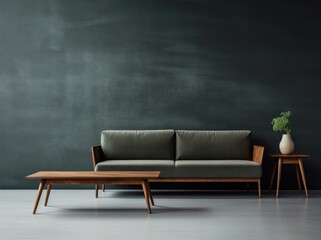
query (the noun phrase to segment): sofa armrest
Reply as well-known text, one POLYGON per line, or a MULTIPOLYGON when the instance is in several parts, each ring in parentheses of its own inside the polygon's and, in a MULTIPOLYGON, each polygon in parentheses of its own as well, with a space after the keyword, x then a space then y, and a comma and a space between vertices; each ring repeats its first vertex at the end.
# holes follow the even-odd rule
POLYGON ((95 166, 100 162, 103 161, 103 154, 102 149, 100 145, 96 146, 94 146, 90 149, 92 150, 92 154, 93 166, 95 170, 95 166))
POLYGON ((257 163, 261 165, 263 160, 264 148, 263 146, 253 145, 253 155, 252 160, 257 163))

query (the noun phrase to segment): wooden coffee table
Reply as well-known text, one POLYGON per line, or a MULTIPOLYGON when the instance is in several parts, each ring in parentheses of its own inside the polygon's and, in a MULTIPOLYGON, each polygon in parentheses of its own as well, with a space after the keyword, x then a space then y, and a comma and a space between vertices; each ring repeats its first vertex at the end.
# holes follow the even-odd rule
MULTIPOLYGON (((91 171, 79 171, 75 172, 59 171, 42 171, 26 176, 27 179, 40 179, 40 182, 37 196, 33 211, 35 215, 37 208, 44 187, 47 183, 47 189, 45 202, 45 206, 47 206, 48 200, 52 185, 57 184, 65 185, 76 184, 96 184, 94 185, 103 184, 117 184, 142 185, 149 214, 151 212, 150 201, 154 206, 154 202, 151 194, 148 180, 158 178, 161 172, 157 171, 101 171, 97 172, 91 171)), ((96 197, 97 195, 97 187, 96 189, 96 197)))

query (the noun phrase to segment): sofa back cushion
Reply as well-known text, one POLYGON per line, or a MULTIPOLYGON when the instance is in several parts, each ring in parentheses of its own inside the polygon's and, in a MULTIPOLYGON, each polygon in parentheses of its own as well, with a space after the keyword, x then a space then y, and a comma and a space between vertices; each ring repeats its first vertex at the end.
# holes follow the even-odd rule
POLYGON ((250 131, 241 130, 239 131, 197 131, 177 130, 176 133, 176 159, 178 160, 182 159, 187 160, 230 160, 250 160, 252 152, 251 145, 250 131))
POLYGON ((132 130, 106 130, 101 132, 101 144, 104 155, 106 159, 113 159, 117 160, 122 159, 126 160, 131 159, 159 159, 175 159, 175 130, 140 130, 136 131, 132 130))

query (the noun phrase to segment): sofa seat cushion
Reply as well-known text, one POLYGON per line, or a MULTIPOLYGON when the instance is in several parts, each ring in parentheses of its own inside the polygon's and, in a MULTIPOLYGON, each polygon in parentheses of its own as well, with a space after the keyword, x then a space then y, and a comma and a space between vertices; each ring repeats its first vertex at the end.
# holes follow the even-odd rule
POLYGON ((173 160, 158 160, 152 159, 154 160, 108 160, 101 162, 97 164, 95 170, 98 171, 160 171, 160 178, 172 178, 174 177, 175 169, 175 164, 173 160))
POLYGON ((175 174, 176 178, 260 178, 262 174, 262 170, 260 165, 255 162, 246 160, 185 160, 175 161, 175 174))

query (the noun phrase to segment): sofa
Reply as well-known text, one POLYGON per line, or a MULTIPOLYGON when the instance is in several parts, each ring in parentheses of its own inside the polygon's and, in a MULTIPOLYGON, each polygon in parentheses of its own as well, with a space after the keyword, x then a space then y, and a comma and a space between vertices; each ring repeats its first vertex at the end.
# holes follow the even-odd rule
MULTIPOLYGON (((247 130, 217 131, 166 130, 105 130, 101 132, 101 145, 92 147, 92 158, 95 171, 160 171, 160 178, 151 181, 158 182, 255 182, 258 184, 258 196, 261 197, 261 187, 262 165, 264 147, 251 144, 251 132, 247 130)), ((95 190, 98 191, 98 185, 95 190)), ((103 192, 105 187, 103 184, 103 192)))

